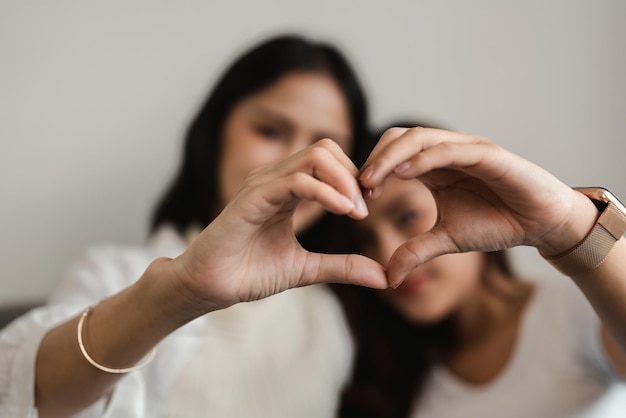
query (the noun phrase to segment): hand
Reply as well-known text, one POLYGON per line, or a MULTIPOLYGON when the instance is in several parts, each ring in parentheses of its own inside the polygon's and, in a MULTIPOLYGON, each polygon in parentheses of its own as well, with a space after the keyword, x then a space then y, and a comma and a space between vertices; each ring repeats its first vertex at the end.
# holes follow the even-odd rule
POLYGON ((212 310, 226 307, 238 302, 257 300, 290 288, 324 282, 350 283, 379 288, 387 288, 385 272, 379 264, 365 257, 356 255, 327 255, 308 252, 301 247, 294 234, 292 217, 297 206, 303 200, 315 201, 331 212, 360 219, 368 214, 356 177, 358 170, 337 144, 329 140, 322 140, 281 162, 255 170, 250 174, 239 192, 216 219, 198 236, 183 255, 176 260, 184 274, 179 275, 188 297, 212 310))
POLYGON ((526 160, 479 136, 424 128, 392 128, 384 134, 364 165, 359 180, 366 189, 366 197, 373 200, 380 195, 386 177, 393 174, 403 179, 417 178, 430 189, 438 205, 438 222, 429 232, 415 237, 396 250, 388 265, 388 281, 393 286, 399 285, 409 271, 420 264, 442 254, 473 251, 493 251, 520 245, 535 246, 547 255, 556 254, 574 246, 590 228, 593 215, 587 216, 586 222, 576 222, 577 215, 594 213, 589 200, 562 183, 545 170, 526 160))

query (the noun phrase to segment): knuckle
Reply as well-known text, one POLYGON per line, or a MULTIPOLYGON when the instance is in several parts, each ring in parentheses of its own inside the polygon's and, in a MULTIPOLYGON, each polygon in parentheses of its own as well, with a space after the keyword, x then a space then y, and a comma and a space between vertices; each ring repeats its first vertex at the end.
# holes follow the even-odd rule
POLYGON ((426 134, 428 129, 420 126, 416 126, 408 129, 408 132, 412 135, 420 137, 426 134))
POLYGON ((314 144, 318 147, 327 148, 337 148, 339 147, 337 143, 336 143, 332 140, 328 138, 323 138, 319 140, 314 144))
POLYGON ((348 280, 352 279, 353 272, 355 268, 354 263, 354 261, 352 257, 346 257, 344 263, 344 278, 348 280))
POLYGON ((302 172, 294 172, 296 173, 292 173, 289 177, 290 182, 297 184, 299 184, 307 182, 310 177, 310 176, 302 172))
POLYGON ((494 143, 485 137, 478 135, 472 135, 473 139, 475 143, 484 144, 490 144, 495 145, 494 143))
POLYGON ((455 147, 456 149, 457 145, 456 143, 448 142, 444 142, 439 145, 444 152, 451 152, 455 147))
POLYGON ((407 128, 395 127, 390 127, 384 132, 383 137, 397 137, 401 135, 405 132, 406 132, 407 128))
POLYGON ((330 151, 324 147, 312 147, 309 154, 313 161, 319 161, 324 160, 328 158, 330 154, 330 151))

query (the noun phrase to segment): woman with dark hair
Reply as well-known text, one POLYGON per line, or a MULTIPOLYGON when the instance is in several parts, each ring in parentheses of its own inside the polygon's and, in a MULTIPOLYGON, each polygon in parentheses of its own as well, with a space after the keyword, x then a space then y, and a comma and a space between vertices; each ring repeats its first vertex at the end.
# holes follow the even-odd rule
MULTIPOLYGON (((221 210, 224 201, 228 201, 219 189, 220 173, 220 159, 223 145, 221 140, 225 123, 233 108, 249 96, 266 88, 289 73, 324 73, 332 79, 346 101, 349 120, 349 132, 342 132, 340 137, 330 138, 336 141, 345 140, 351 146, 343 150, 349 154, 354 145, 353 138, 364 138, 367 127, 367 112, 364 94, 349 64, 336 48, 330 45, 310 43, 299 37, 282 37, 270 40, 240 57, 222 76, 192 122, 187 133, 182 165, 172 185, 156 209, 152 222, 153 231, 167 222, 183 234, 189 227, 205 227, 221 210)), ((290 126, 266 126, 267 134, 276 136, 275 140, 279 142, 290 126)), ((243 178, 229 180, 241 184, 243 178)), ((328 136, 337 132, 319 132, 328 136)))
POLYGON ((545 171, 481 137, 401 123, 375 138, 381 140, 361 155, 368 155, 359 179, 368 201, 369 215, 363 220, 341 222, 334 230, 334 251, 362 253, 385 265, 391 287, 381 291, 352 286, 332 285, 344 305, 355 343, 355 362, 350 382, 343 392, 340 414, 343 418, 362 417, 617 417, 623 415, 626 405, 626 338, 626 273, 623 267, 626 256, 626 210, 613 198, 602 201, 609 192, 573 191, 545 171), (532 245, 571 281, 521 280, 510 267, 504 250, 515 245, 532 245), (586 248, 582 257, 576 248, 586 248), (595 225, 599 210, 604 213, 595 225))
POLYGON ((307 229, 310 240, 319 242, 319 232, 310 226, 326 211, 362 219, 368 212, 356 179, 357 169, 347 156, 366 130, 366 102, 358 82, 348 63, 334 47, 293 36, 282 36, 263 42, 240 57, 225 72, 195 118, 187 134, 182 167, 154 213, 150 243, 142 247, 95 246, 76 264, 45 306, 32 311, 10 324, 0 335, 0 415, 8 417, 57 417, 78 414, 82 417, 329 416, 335 413, 340 387, 347 378, 350 360, 349 341, 337 302, 325 287, 305 285, 326 282, 344 282, 386 288, 384 272, 377 263, 356 255, 326 255, 306 251, 294 237, 307 229))

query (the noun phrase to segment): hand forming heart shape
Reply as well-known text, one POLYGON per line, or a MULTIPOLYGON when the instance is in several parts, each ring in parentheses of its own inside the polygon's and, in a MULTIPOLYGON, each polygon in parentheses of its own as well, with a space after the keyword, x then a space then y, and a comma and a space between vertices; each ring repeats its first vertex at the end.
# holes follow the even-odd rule
POLYGON ((392 128, 385 133, 373 149, 361 172, 333 141, 322 140, 285 160, 253 171, 235 197, 177 261, 178 276, 188 299, 195 300, 211 309, 219 309, 238 302, 260 299, 290 288, 325 282, 347 283, 379 288, 398 285, 414 267, 439 255, 456 252, 489 251, 520 245, 533 245, 549 256, 572 247, 591 226, 576 220, 582 210, 594 210, 587 199, 559 181, 547 171, 479 136, 426 128, 392 128), (409 240, 398 248, 385 269, 378 263, 361 255, 312 253, 303 249, 295 238, 293 227, 294 210, 302 200, 316 201, 333 213, 361 219, 367 216, 362 191, 367 199, 375 199, 382 193, 384 181, 390 174, 405 179, 418 178, 432 193, 438 207, 438 221, 432 229, 409 240))
POLYGON ((473 251, 493 251, 520 245, 531 245, 542 249, 544 253, 555 254, 569 248, 577 241, 571 227, 574 219, 576 202, 589 206, 586 199, 559 181, 548 172, 528 161, 479 136, 425 128, 393 128, 386 131, 372 151, 359 176, 360 183, 366 190, 364 194, 369 199, 375 199, 381 195, 385 178, 392 174, 403 179, 417 178, 431 191, 438 207, 438 219, 436 225, 429 231, 413 238, 397 249, 389 262, 387 274, 390 285, 397 286, 411 269, 422 263, 442 254, 473 251))

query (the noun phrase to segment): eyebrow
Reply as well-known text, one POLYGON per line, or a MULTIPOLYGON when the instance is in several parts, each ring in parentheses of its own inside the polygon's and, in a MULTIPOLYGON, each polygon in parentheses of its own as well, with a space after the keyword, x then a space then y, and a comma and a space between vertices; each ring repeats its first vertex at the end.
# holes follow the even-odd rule
POLYGON ((257 104, 251 107, 253 112, 256 116, 260 116, 266 118, 272 119, 276 123, 287 129, 293 130, 294 127, 292 122, 289 119, 265 106, 257 104))

